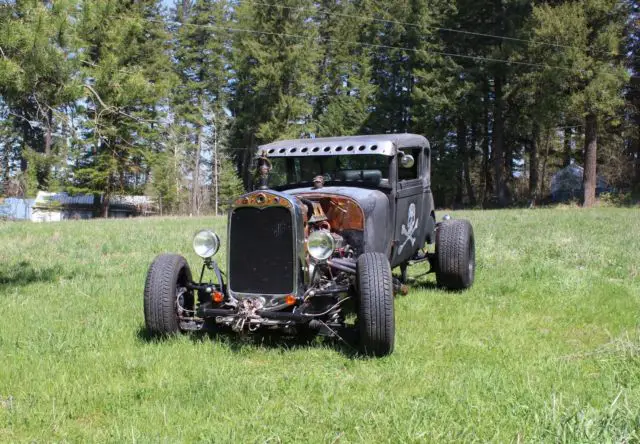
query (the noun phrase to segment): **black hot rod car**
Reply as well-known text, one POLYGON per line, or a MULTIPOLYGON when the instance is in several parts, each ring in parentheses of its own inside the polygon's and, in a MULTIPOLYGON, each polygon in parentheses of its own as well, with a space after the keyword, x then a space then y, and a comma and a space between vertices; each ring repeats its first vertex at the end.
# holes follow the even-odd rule
POLYGON ((206 321, 230 327, 236 332, 277 329, 293 334, 319 333, 331 335, 346 327, 359 333, 359 347, 364 354, 379 356, 391 353, 394 347, 394 293, 406 279, 406 266, 426 262, 435 273, 438 285, 459 291, 472 285, 475 271, 475 252, 473 231, 469 221, 448 219, 437 223, 430 186, 430 146, 423 136, 408 134, 393 134, 279 141, 259 147, 257 155, 257 182, 255 190, 239 197, 233 202, 228 218, 227 276, 223 274, 213 258, 220 246, 220 239, 213 231, 201 230, 193 239, 194 250, 204 261, 199 281, 194 281, 186 260, 181 255, 165 254, 156 257, 149 269, 144 292, 144 311, 146 327, 151 334, 158 335, 201 329, 206 321), (213 271, 214 280, 202 280, 205 269, 213 271), (391 275, 394 267, 400 267, 399 279, 391 275), (435 243, 435 252, 429 252, 426 245, 435 243))

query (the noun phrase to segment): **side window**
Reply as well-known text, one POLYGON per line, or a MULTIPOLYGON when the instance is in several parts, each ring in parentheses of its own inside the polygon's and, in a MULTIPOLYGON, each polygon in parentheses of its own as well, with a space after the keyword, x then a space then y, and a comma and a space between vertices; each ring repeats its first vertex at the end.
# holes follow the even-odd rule
POLYGON ((404 148, 399 150, 398 159, 398 181, 417 179, 419 176, 419 167, 421 148, 417 147, 418 148, 404 148), (400 160, 402 156, 400 153, 413 155, 414 160, 414 165, 408 168, 403 168, 400 164, 400 160))

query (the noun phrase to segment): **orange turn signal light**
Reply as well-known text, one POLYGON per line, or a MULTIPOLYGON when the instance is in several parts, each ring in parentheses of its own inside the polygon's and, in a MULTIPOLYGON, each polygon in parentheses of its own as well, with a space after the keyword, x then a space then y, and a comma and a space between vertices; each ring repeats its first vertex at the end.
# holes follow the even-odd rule
POLYGON ((296 298, 293 294, 290 294, 285 297, 285 303, 288 305, 293 305, 295 304, 297 299, 296 298))
POLYGON ((224 298, 224 297, 223 293, 216 291, 212 293, 212 298, 215 303, 218 303, 223 302, 224 298))

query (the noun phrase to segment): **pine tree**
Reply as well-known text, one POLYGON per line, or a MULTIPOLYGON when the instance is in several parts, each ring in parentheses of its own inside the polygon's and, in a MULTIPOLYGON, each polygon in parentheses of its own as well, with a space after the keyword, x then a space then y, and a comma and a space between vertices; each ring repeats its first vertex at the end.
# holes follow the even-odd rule
MULTIPOLYGON (((470 181, 468 156, 466 153, 469 129, 467 125, 468 116, 472 115, 471 104, 467 96, 472 86, 464 72, 464 67, 459 64, 461 60, 448 58, 442 55, 443 52, 458 52, 445 47, 449 42, 437 30, 454 11, 449 2, 431 1, 411 1, 407 7, 408 14, 401 21, 411 23, 404 26, 402 40, 396 45, 416 50, 407 52, 404 56, 408 79, 407 86, 402 86, 400 90, 409 92, 402 105, 408 124, 408 130, 428 135, 432 146, 433 183, 437 190, 436 196, 443 199, 437 204, 444 205, 461 204, 465 174, 470 181)), ((471 202, 476 199, 470 185, 466 188, 471 202)))
POLYGON ((287 0, 274 4, 267 5, 242 2, 235 9, 235 28, 246 32, 235 32, 233 66, 235 82, 233 88, 234 98, 231 104, 234 120, 232 135, 232 146, 245 149, 244 153, 236 153, 236 161, 242 168, 243 182, 248 183, 251 158, 257 145, 282 138, 294 138, 314 134, 317 128, 313 120, 313 102, 317 96, 318 88, 314 80, 320 53, 318 45, 318 24, 312 20, 314 3, 309 0, 287 0))
POLYGON ((147 189, 147 194, 153 197, 157 204, 161 215, 171 214, 178 212, 181 195, 179 186, 177 186, 175 179, 178 175, 179 170, 174 158, 171 153, 163 152, 152 155, 150 160, 151 170, 150 179, 147 189))
POLYGON ((622 91, 627 75, 621 60, 621 52, 624 25, 626 18, 624 3, 618 0, 588 0, 581 2, 562 2, 556 6, 542 5, 534 8, 534 22, 535 42, 553 42, 555 46, 534 43, 532 50, 548 66, 540 75, 550 92, 567 96, 569 104, 568 111, 583 119, 585 130, 584 155, 584 193, 583 206, 588 207, 595 203, 597 148, 598 135, 604 118, 615 115, 619 107, 623 104, 622 91))
POLYGON ((376 102, 367 125, 374 132, 407 132, 410 125, 408 113, 411 109, 413 82, 412 73, 413 69, 412 61, 415 54, 414 49, 422 50, 421 40, 409 42, 413 36, 411 28, 403 23, 412 23, 417 18, 419 22, 428 12, 424 6, 420 10, 418 17, 411 16, 414 11, 411 0, 405 0, 388 4, 377 1, 362 1, 359 8, 362 14, 375 19, 366 24, 366 39, 369 44, 377 45, 380 49, 373 52, 371 61, 372 71, 371 81, 376 87, 376 102), (409 47, 409 52, 398 48, 409 47))
POLYGON ((366 123, 369 118, 374 102, 376 87, 369 82, 372 74, 371 63, 373 48, 361 45, 365 37, 357 5, 352 2, 338 2, 327 0, 319 2, 317 14, 320 42, 322 57, 319 61, 316 84, 320 85, 318 98, 315 105, 314 118, 317 123, 317 136, 353 135, 363 132, 366 123))
POLYGON ((52 180, 52 169, 57 163, 64 164, 64 159, 57 157, 65 136, 65 109, 74 105, 81 95, 82 89, 76 74, 81 60, 76 33, 78 0, 62 0, 57 2, 22 1, 0 8, 0 84, 0 94, 14 126, 15 135, 20 139, 21 149, 18 155, 23 173, 30 167, 29 173, 34 179, 30 193, 47 188, 52 180), (30 149, 32 154, 25 156, 22 150, 30 149))
POLYGON ((232 201, 244 192, 244 187, 242 182, 232 161, 226 157, 222 157, 220 164, 219 187, 219 210, 224 213, 228 211, 232 201))
POLYGON ((629 3, 629 10, 626 35, 627 63, 628 68, 632 74, 627 94, 627 102, 631 113, 627 123, 628 128, 627 133, 627 154, 633 169, 633 177, 632 181, 634 190, 636 194, 640 194, 640 19, 640 3, 636 1, 629 3))
POLYGON ((9 110, 0 96, 0 189, 0 196, 8 195, 10 192, 10 184, 11 178, 15 169, 14 165, 19 155, 19 142, 11 120, 9 117, 9 110))
MULTIPOLYGON (((526 38, 523 27, 529 16, 531 8, 530 3, 517 0, 479 2, 457 0, 455 12, 448 15, 446 29, 440 33, 446 43, 445 52, 462 55, 449 60, 458 67, 457 73, 449 78, 456 79, 453 86, 455 114, 462 118, 469 135, 473 132, 475 141, 482 140, 483 155, 481 172, 483 201, 490 201, 501 206, 509 204, 511 200, 510 183, 513 179, 514 156, 523 137, 516 128, 520 127, 519 117, 524 110, 513 97, 517 94, 516 78, 520 73, 520 66, 508 62, 518 60, 526 49, 526 38)), ((461 150, 459 158, 468 163, 475 147, 461 150)))
POLYGON ((150 0, 125 3, 113 0, 84 0, 81 25, 88 56, 83 72, 88 95, 87 118, 88 128, 85 134, 85 155, 74 172, 74 181, 70 189, 74 191, 97 192, 103 193, 102 215, 106 217, 110 196, 116 193, 139 192, 144 185, 149 168, 147 158, 154 143, 158 140, 159 132, 160 105, 165 102, 172 82, 167 44, 168 40, 160 14, 158 1, 150 0))
POLYGON ((215 171, 208 171, 205 167, 207 163, 213 166, 217 165, 217 152, 221 123, 224 119, 227 97, 228 72, 226 68, 228 63, 229 34, 225 29, 229 7, 225 1, 213 1, 197 0, 193 2, 177 1, 175 9, 175 19, 179 24, 176 33, 174 57, 176 61, 175 68, 180 80, 173 92, 173 102, 176 122, 182 129, 182 133, 188 147, 185 157, 188 173, 191 178, 190 193, 191 212, 197 214, 204 203, 202 199, 203 184, 215 181, 215 171))

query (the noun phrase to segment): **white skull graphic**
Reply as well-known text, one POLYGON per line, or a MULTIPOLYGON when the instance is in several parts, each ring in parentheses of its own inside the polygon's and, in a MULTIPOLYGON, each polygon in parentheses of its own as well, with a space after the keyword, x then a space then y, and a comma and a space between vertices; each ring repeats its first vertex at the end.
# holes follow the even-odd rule
POLYGON ((416 225, 415 214, 415 204, 411 203, 408 210, 407 231, 414 231, 411 229, 415 227, 413 226, 416 225))
POLYGON ((416 208, 414 203, 410 203, 408 210, 408 216, 406 225, 403 224, 401 228, 401 234, 406 237, 403 243, 399 246, 398 250, 398 254, 401 254, 402 251, 407 243, 407 242, 411 242, 412 247, 415 243, 416 239, 414 233, 418 227, 418 223, 419 221, 416 217, 416 208))

